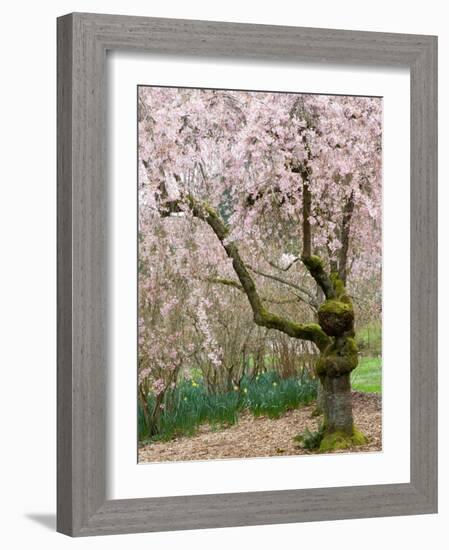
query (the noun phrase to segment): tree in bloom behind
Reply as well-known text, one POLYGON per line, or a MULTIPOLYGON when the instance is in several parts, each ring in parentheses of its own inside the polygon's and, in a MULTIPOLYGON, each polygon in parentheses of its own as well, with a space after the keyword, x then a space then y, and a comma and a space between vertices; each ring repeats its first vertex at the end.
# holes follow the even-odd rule
POLYGON ((343 434, 353 444, 358 434, 353 426, 350 397, 349 373, 357 366, 357 350, 354 338, 355 319, 367 321, 380 317, 381 298, 381 127, 382 104, 379 98, 168 88, 139 87, 139 395, 144 406, 148 392, 156 396, 154 410, 145 412, 154 426, 163 407, 170 404, 170 390, 195 366, 201 369, 212 391, 237 385, 251 354, 253 358, 262 338, 300 347, 299 352, 318 353, 316 372, 320 380, 327 444, 343 434))

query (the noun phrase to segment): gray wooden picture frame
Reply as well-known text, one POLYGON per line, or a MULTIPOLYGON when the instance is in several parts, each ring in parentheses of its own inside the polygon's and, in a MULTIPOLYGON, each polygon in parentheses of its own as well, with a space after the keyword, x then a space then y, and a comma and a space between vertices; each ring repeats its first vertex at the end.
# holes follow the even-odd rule
POLYGON ((75 536, 222 527, 432 513, 437 512, 437 37, 430 36, 334 30, 74 13, 58 18, 58 328, 57 531, 75 536), (115 500, 106 500, 106 382, 108 362, 107 349, 107 246, 106 115, 106 54, 107 50, 127 50, 163 54, 377 65, 409 67, 411 77, 411 297, 411 483, 395 484, 115 500))

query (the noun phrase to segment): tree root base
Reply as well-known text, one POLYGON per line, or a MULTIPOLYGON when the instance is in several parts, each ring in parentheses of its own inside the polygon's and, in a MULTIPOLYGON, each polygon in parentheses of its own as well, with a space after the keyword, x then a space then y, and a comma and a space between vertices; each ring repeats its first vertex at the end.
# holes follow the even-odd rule
POLYGON ((320 444, 319 451, 321 453, 326 453, 335 450, 341 450, 366 444, 368 440, 366 436, 356 428, 354 427, 351 435, 341 431, 337 431, 325 434, 320 444))

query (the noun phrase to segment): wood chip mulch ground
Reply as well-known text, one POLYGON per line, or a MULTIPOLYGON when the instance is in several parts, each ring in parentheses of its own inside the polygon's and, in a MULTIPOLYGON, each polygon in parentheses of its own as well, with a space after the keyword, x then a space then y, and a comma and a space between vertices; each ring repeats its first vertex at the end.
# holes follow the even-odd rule
MULTIPOLYGON (((270 419, 266 417, 255 417, 249 413, 244 413, 236 425, 217 431, 212 430, 209 425, 201 426, 197 435, 190 437, 183 437, 166 442, 155 442, 139 448, 138 454, 139 462, 158 462, 260 457, 302 455, 311 453, 299 447, 293 438, 307 427, 312 431, 317 430, 320 418, 312 418, 311 414, 314 409, 314 404, 290 411, 278 419, 270 419)), ((381 395, 353 392, 353 409, 355 424, 368 438, 368 444, 340 452, 371 452, 380 451, 382 443, 381 426, 382 422, 381 395)))

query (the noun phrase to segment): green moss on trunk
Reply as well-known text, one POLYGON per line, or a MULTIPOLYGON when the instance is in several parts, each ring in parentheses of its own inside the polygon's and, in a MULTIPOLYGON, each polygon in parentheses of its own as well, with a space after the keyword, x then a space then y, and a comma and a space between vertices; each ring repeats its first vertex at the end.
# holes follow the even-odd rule
POLYGON ((325 453, 337 450, 349 449, 350 448, 367 444, 368 440, 364 434, 355 427, 353 428, 352 434, 348 434, 342 431, 336 431, 329 433, 325 433, 320 445, 319 450, 320 453, 325 453))
POLYGON ((327 347, 320 355, 315 368, 318 376, 322 377, 326 376, 335 377, 349 373, 357 367, 358 361, 358 349, 354 338, 335 338, 334 342, 327 347))
POLYGON ((323 437, 320 445, 319 452, 327 452, 349 448, 366 443, 366 438, 361 432, 354 428, 352 410, 352 402, 350 378, 350 372, 358 366, 358 349, 354 337, 354 312, 351 298, 347 293, 343 282, 337 273, 332 273, 330 277, 335 295, 323 303, 318 312, 319 323, 324 332, 330 337, 331 342, 321 354, 316 365, 316 372, 323 387, 324 398, 323 405, 324 422, 323 427, 323 437))

